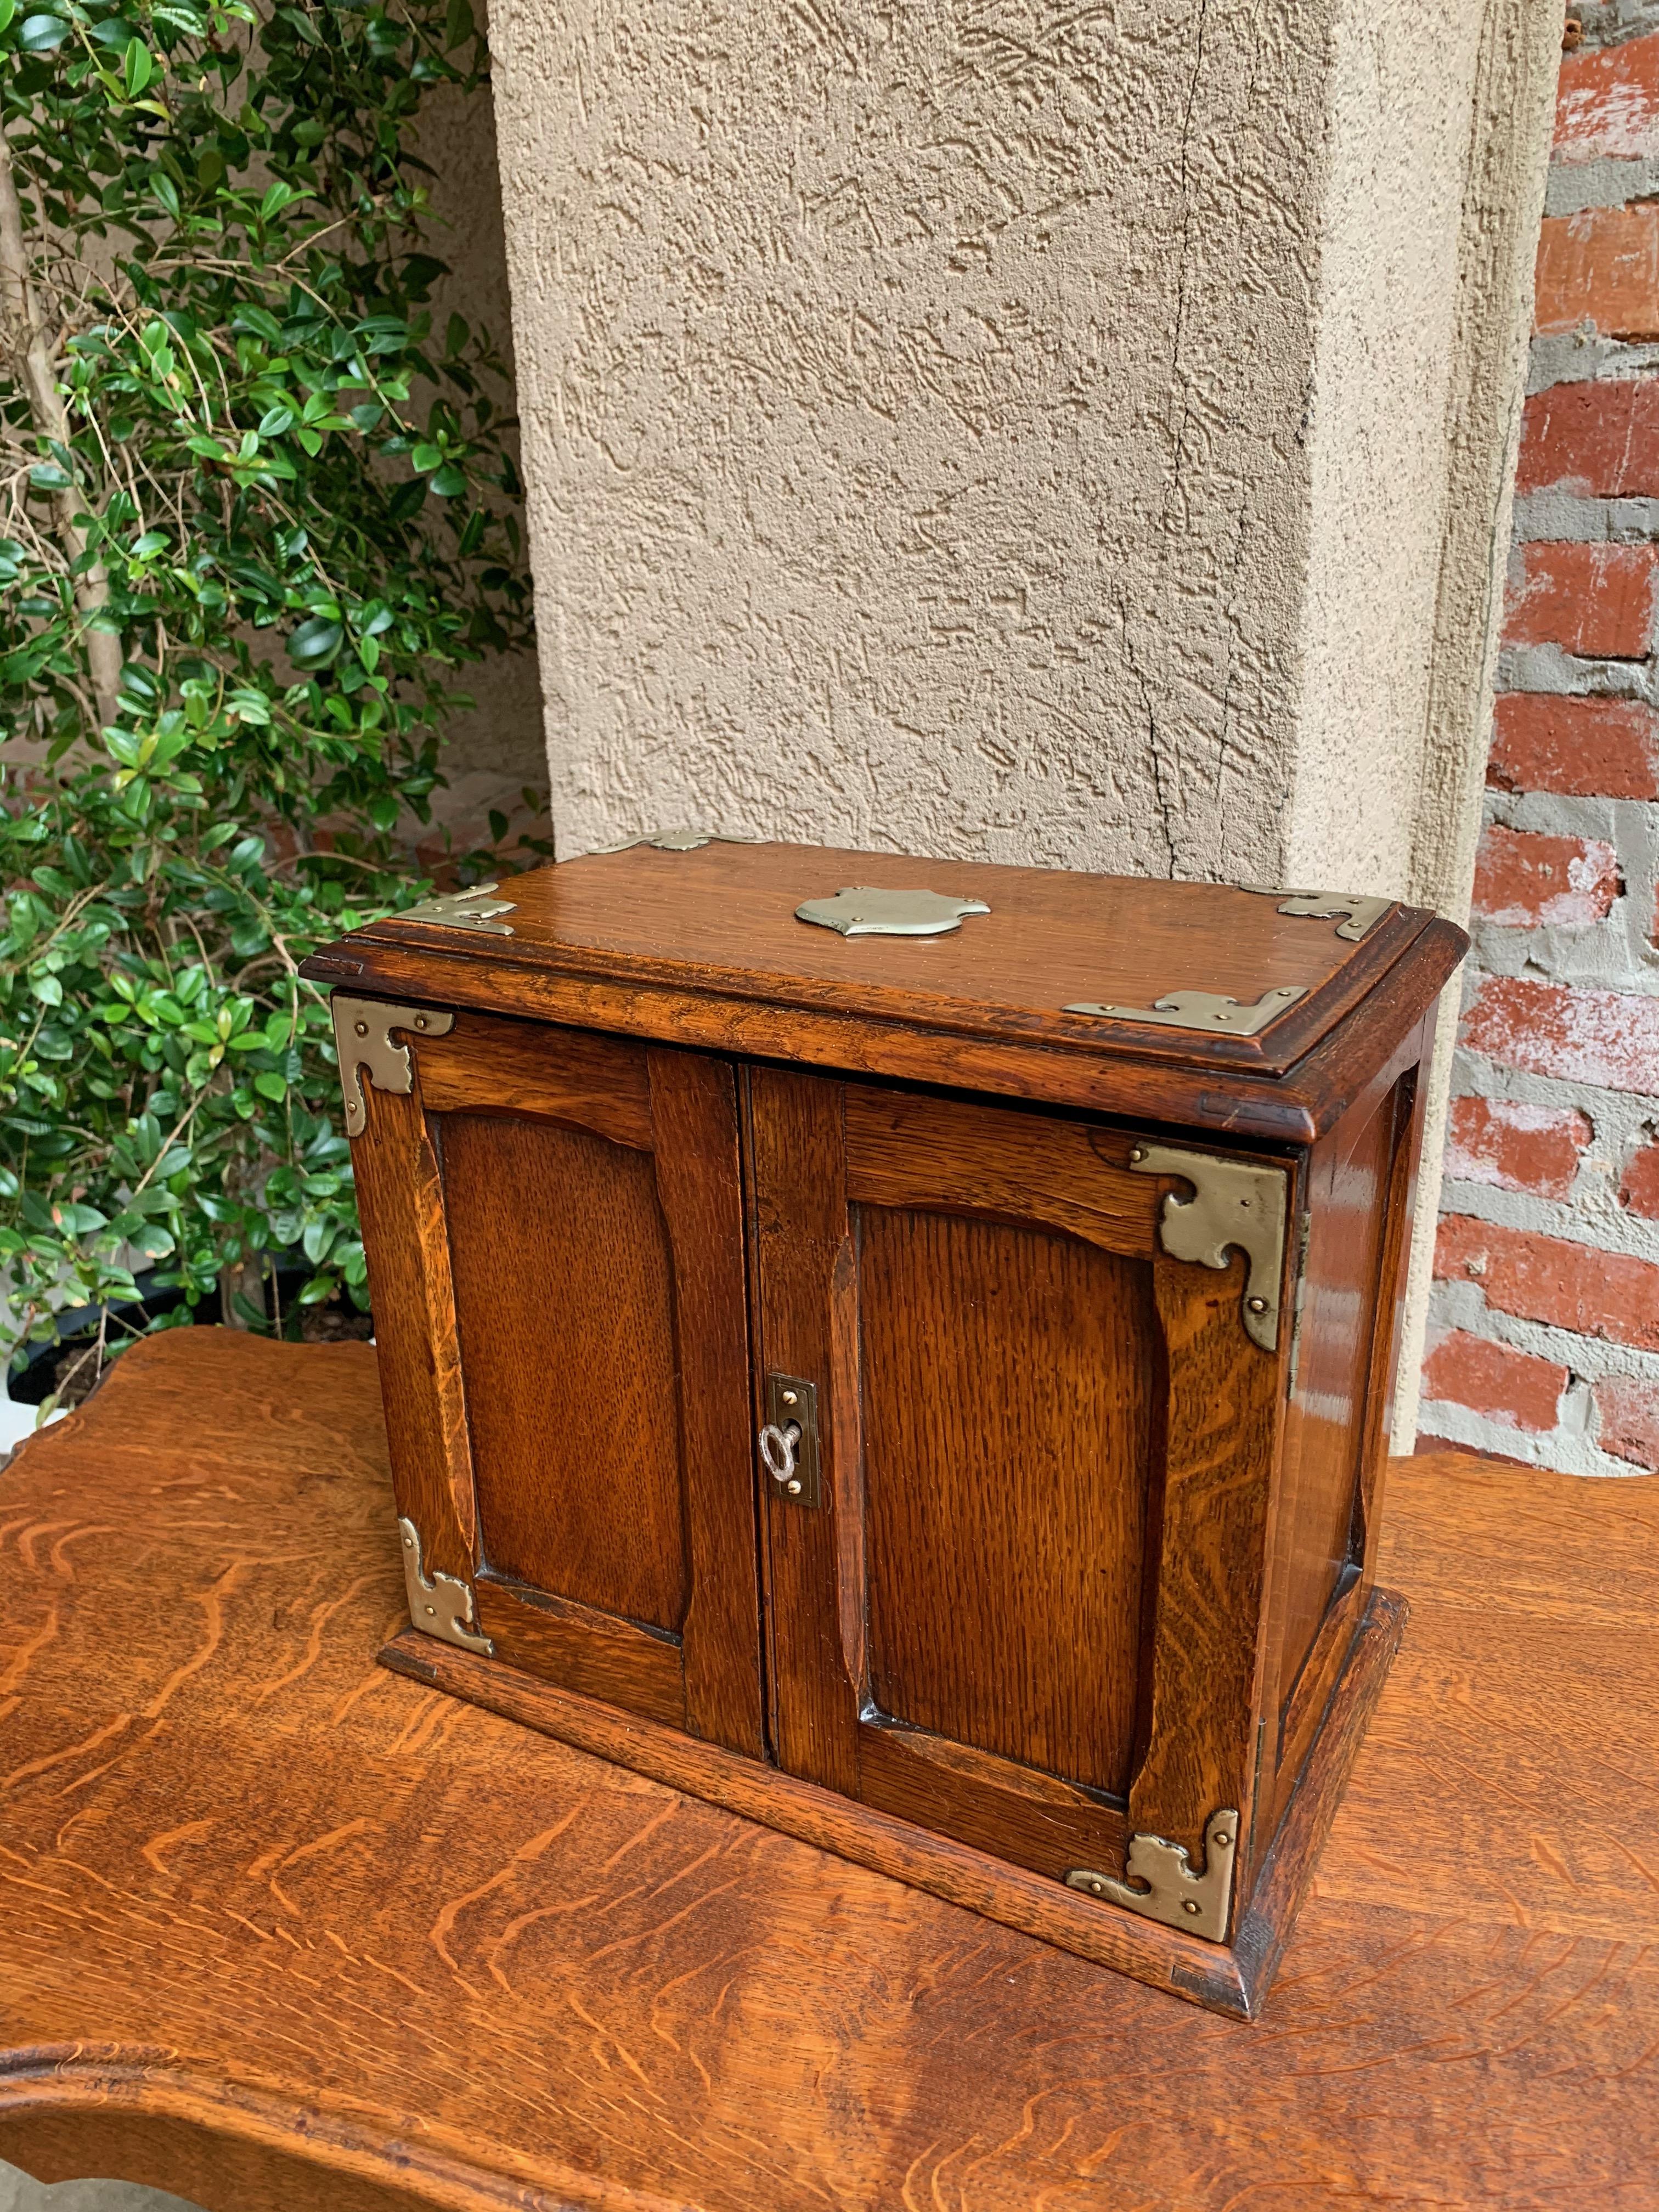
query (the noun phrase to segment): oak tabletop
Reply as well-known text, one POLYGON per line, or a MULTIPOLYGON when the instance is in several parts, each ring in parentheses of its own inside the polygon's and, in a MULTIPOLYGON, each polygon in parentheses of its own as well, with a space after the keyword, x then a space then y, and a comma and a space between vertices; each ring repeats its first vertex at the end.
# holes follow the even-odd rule
POLYGON ((1224 2021, 392 1675, 374 1654, 405 1617, 373 1350, 289 1346, 200 1328, 165 1334, 130 1352, 87 1407, 26 1445, 0 1479, 0 2154, 48 2179, 112 2172, 175 2191, 220 2212, 390 2212, 419 2207, 896 2212, 1309 2212, 1333 2206, 1650 2209, 1659 2149, 1659 1478, 1594 1483, 1449 1455, 1393 1465, 1382 1578, 1410 1598, 1407 1633, 1261 2022, 1224 2021))

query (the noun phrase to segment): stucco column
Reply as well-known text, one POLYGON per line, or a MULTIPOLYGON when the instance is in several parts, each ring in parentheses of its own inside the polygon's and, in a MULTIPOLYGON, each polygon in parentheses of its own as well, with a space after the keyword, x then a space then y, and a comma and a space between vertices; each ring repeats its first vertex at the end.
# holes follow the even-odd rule
POLYGON ((1559 23, 1530 0, 1453 0, 1431 22, 1362 0, 1176 0, 1164 9, 1007 0, 495 0, 492 37, 555 824, 562 852, 683 821, 775 836, 1155 874, 1409 893, 1461 916, 1468 896, 1492 628, 1559 23))

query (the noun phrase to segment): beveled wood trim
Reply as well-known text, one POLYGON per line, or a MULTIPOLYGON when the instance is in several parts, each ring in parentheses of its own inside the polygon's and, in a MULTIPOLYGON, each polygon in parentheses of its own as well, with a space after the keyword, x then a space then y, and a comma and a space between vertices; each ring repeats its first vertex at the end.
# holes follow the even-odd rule
POLYGON ((558 1028, 470 1012, 457 1014, 453 1027, 441 1036, 411 1040, 415 1044, 422 1093, 428 1111, 520 1115, 565 1121, 630 1148, 650 1152, 653 1143, 649 1085, 645 1061, 637 1047, 599 1032, 558 1028))
POLYGON ((1143 1661, 1143 1734, 1129 1793, 1129 1829, 1184 1845, 1200 1864, 1206 1823, 1219 1808, 1237 1811, 1248 1835, 1254 1784, 1254 1708, 1271 1492, 1280 1449, 1286 1331, 1281 1328, 1279 1352, 1268 1354, 1247 1336, 1239 1315, 1247 1263, 1236 1251, 1225 1273, 1159 1255, 1153 1268, 1155 1304, 1164 1331, 1167 1387, 1162 1468, 1154 1471, 1157 1542, 1149 1599, 1150 1651, 1143 1661))
POLYGON ((863 1802, 887 1813, 1060 1881, 1079 1866, 1122 1875, 1129 1834, 1126 1811, 1101 1802, 1098 1796, 1036 1770, 919 1729, 865 1720, 859 1729, 860 1785, 863 1802))
MULTIPOLYGON (((1277 1715, 1265 1716, 1276 1776, 1294 1775, 1307 1754, 1312 1735, 1351 1641, 1364 1615, 1370 1593, 1362 1576, 1357 1573, 1334 1598, 1277 1715)), ((1256 1808, 1258 1815, 1277 1799, 1263 1779, 1263 1804, 1256 1808)))
MULTIPOLYGON (((491 943, 484 957, 526 978, 549 975, 672 989, 740 1006, 757 1002, 793 1014, 827 1012, 992 1041, 1021 1036, 1062 1050, 1120 1051, 1126 1045, 1149 1060, 1194 1068, 1284 1071, 1346 1018, 1389 969, 1406 957, 1437 921, 1426 911, 1395 904, 1357 945, 1336 946, 1337 962, 1262 1033, 1202 1032, 1081 1015, 1069 1010, 1064 991, 1051 1006, 996 1003, 994 980, 953 991, 910 977, 898 984, 802 973, 786 958, 768 957, 744 965, 686 957, 672 950, 635 951, 548 934, 545 921, 516 924, 513 939, 491 943)), ((430 921, 392 915, 366 926, 328 951, 336 957, 366 945, 413 946, 425 952, 453 953, 457 932, 430 921)), ((803 863, 860 857, 800 848, 803 863)))
POLYGON ((1406 1612, 1401 1600, 1377 1592, 1327 1711, 1327 1721, 1232 1946, 1214 1944, 1166 1927, 787 1774, 579 1697, 410 1630, 381 1649, 382 1665, 617 1764, 1206 2008, 1245 2020, 1257 2015, 1400 1638, 1406 1612))
POLYGON ((1322 1709, 1316 1735, 1245 1908, 1235 1924, 1233 1954, 1243 1978, 1257 1992, 1255 2008, 1259 2010, 1294 1926, 1297 1912, 1331 1827, 1352 1767, 1408 1624, 1409 1607, 1404 1596, 1374 1585, 1365 1595, 1365 1606, 1342 1668, 1322 1709))
POLYGON ((677 1340, 681 1357, 681 1455, 690 1588, 683 1628, 684 1723, 694 1733, 756 1758, 764 1754, 756 1485, 744 1213, 736 1077, 730 1062, 701 1054, 653 1048, 647 1056, 649 1109, 658 1194, 672 1251, 677 1340))
POLYGON ((418 998, 450 1006, 511 1011, 535 1019, 853 1074, 867 1074, 1124 1115, 1134 1122, 1291 1144, 1310 1144, 1341 1116, 1355 1091, 1392 1051, 1402 1030, 1415 1024, 1462 957, 1467 941, 1451 923, 1431 921, 1346 1020, 1283 1076, 1273 1079, 1237 1066, 1169 1066, 1120 1024, 1096 1024, 1089 1037, 1061 1042, 1044 1036, 995 1039, 884 1018, 714 995, 665 984, 599 979, 518 963, 454 933, 394 944, 359 933, 315 960, 315 976, 361 994, 418 998))
POLYGON ((1123 1132, 1036 1115, 985 1103, 849 1085, 844 1093, 847 1195, 854 1203, 958 1213, 1060 1231, 1125 1257, 1147 1259, 1155 1251, 1162 1190, 1157 1183, 1129 1171, 1133 1139, 1123 1132))
POLYGON ((384 1647, 379 1657, 387 1668, 603 1758, 1078 1954, 1239 2017, 1249 2016, 1255 1990, 1237 1969, 1228 1949, 1164 1927, 795 1776, 567 1692, 501 1663, 472 1656, 410 1629, 384 1647))
POLYGON ((684 1668, 681 1640, 659 1630, 485 1572, 477 1577, 475 1595, 479 1626, 495 1644, 498 1659, 558 1681, 574 1691, 678 1729, 687 1725, 684 1668))
POLYGON ((397 1514, 410 1518, 420 1532, 425 1571, 471 1582, 478 1559, 477 1513, 441 1174, 426 1123, 418 1066, 410 1093, 403 1096, 365 1083, 366 1127, 351 1143, 351 1156, 374 1312, 383 1401, 392 1449, 397 1514))

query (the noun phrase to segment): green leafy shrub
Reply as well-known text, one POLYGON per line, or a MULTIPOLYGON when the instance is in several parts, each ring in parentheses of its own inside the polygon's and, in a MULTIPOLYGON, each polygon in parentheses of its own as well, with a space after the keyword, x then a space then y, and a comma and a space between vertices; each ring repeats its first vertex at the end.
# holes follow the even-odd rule
POLYGON ((0 799, 7 931, 0 945, 0 1252, 12 1340, 50 1333, 52 1309, 131 1299, 135 1270, 155 1267, 194 1304, 217 1292, 228 1318, 265 1325, 276 1266, 303 1273, 302 1302, 367 1294, 325 1001, 296 969, 317 943, 422 895, 398 831, 426 818, 461 665, 523 636, 528 619, 497 357, 459 316, 433 332, 428 196, 411 129, 435 87, 480 88, 485 60, 467 2, 301 0, 256 12, 238 0, 0 0, 0 708, 9 758, 0 799))

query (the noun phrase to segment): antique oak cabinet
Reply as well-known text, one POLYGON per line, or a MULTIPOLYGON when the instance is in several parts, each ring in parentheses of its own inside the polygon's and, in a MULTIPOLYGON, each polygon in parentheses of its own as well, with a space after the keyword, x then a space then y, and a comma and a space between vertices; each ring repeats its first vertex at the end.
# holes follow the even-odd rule
POLYGON ((412 1626, 385 1655, 402 1670, 1201 2002, 1248 2015, 1258 2003, 1401 1624, 1370 1573, 1432 1006, 1465 944, 1450 925, 1376 897, 1128 880, 673 834, 418 906, 356 932, 307 963, 333 990, 335 1030, 367 1249, 412 1626))

